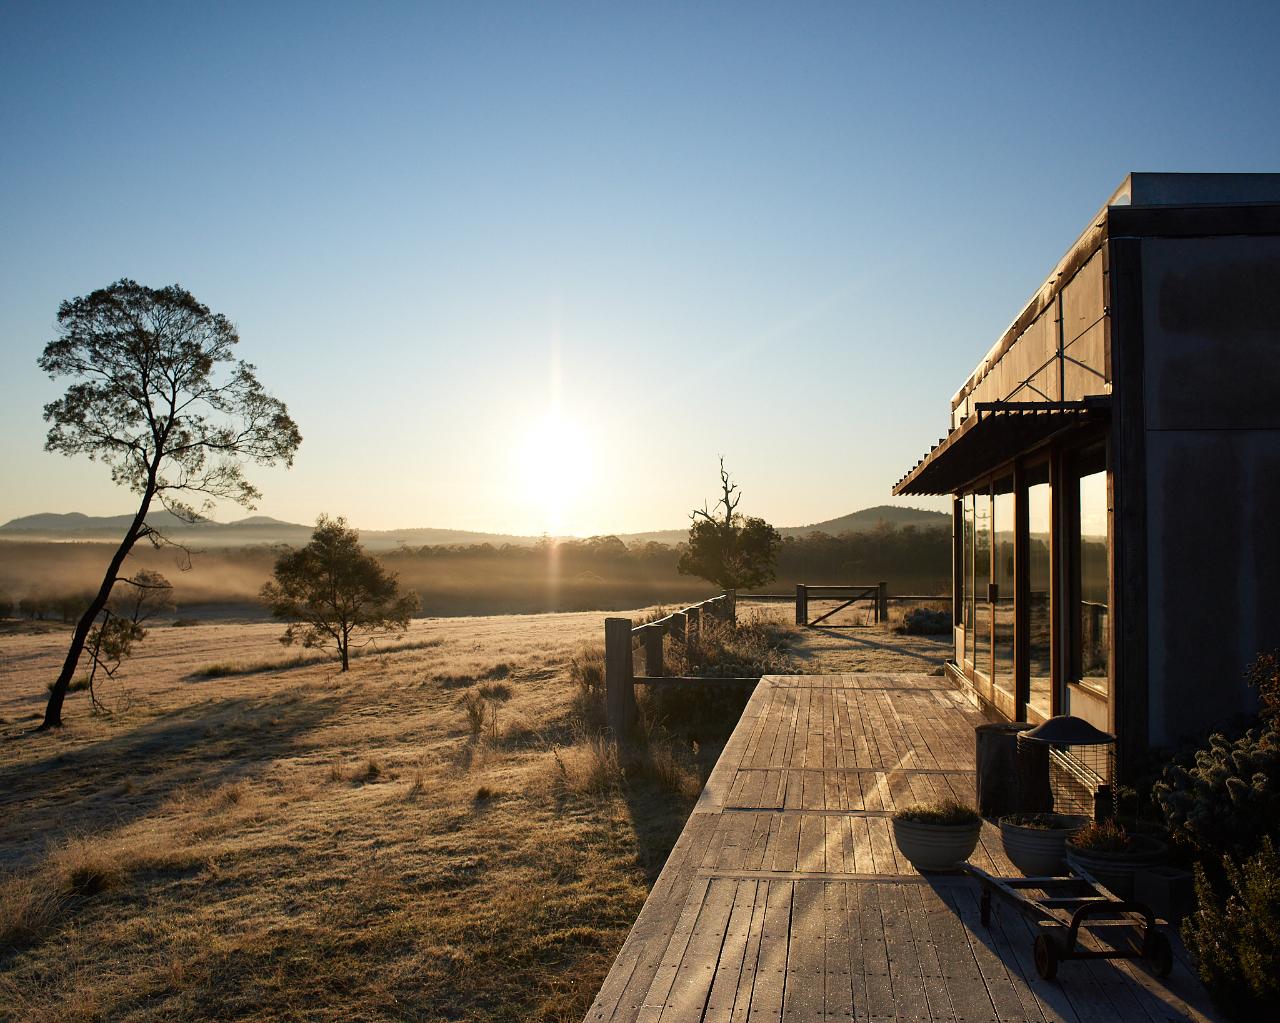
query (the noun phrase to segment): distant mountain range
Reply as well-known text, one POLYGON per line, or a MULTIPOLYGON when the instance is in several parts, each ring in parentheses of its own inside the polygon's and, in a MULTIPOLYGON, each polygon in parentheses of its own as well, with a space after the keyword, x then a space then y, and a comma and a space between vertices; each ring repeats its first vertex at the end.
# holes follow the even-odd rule
MULTIPOLYGON (((226 523, 204 520, 191 525, 162 510, 149 516, 149 522, 184 542, 210 546, 247 546, 261 544, 303 544, 309 539, 313 527, 258 515, 226 523)), ((0 526, 0 540, 76 540, 107 541, 119 536, 132 521, 133 515, 95 516, 75 513, 42 513, 16 518, 0 526)), ((945 526, 951 521, 945 513, 913 508, 878 506, 810 525, 778 528, 783 536, 800 536, 821 531, 832 535, 869 530, 881 525, 945 526)), ((418 527, 398 530, 361 530, 362 541, 372 549, 478 543, 531 545, 541 538, 535 537, 438 528, 418 527)), ((687 538, 687 528, 618 535, 627 544, 653 541, 673 545, 687 538)))

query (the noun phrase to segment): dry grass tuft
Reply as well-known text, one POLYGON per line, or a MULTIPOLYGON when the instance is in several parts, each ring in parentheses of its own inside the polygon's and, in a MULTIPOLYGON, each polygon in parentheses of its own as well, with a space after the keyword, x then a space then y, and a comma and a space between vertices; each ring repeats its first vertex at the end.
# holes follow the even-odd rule
POLYGON ((475 692, 469 692, 463 696, 462 703, 470 736, 478 737, 484 728, 488 709, 488 703, 483 696, 475 692))
POLYGON ((31 876, 13 876, 0 883, 0 952, 23 948, 37 943, 52 931, 64 913, 67 895, 48 884, 46 878, 31 876))
POLYGON ((510 686, 504 683, 496 682, 489 682, 478 686, 478 692, 482 698, 496 703, 509 701, 512 697, 513 692, 510 686))
POLYGON ((552 749, 554 771, 552 777, 552 789, 558 796, 577 795, 603 795, 619 791, 625 780, 625 773, 616 744, 601 735, 593 735, 572 747, 552 749))

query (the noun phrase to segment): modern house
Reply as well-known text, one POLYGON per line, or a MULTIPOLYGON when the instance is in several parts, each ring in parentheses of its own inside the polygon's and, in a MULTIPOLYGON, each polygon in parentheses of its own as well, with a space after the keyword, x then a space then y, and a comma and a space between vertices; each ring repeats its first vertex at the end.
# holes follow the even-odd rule
POLYGON ((951 495, 954 500, 954 654, 947 671, 979 703, 1003 718, 1036 722, 1062 712, 1082 717, 1117 736, 1121 776, 1149 749, 1197 735, 1256 705, 1242 674, 1258 651, 1280 647, 1280 174, 1133 174, 1123 182, 951 400, 948 433, 894 488, 895 495, 951 495))

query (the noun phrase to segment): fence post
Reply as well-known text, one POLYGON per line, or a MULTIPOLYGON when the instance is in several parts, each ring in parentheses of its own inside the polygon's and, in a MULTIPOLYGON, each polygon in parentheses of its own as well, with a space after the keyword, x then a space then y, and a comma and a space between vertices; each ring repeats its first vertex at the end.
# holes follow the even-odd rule
POLYGON ((659 678, 665 676, 663 643, 664 635, 664 627, 656 625, 652 625, 644 629, 643 636, 645 655, 645 676, 659 678))
POLYGON ((632 653, 632 624, 630 619, 610 617, 605 619, 605 666, 606 712, 607 723, 617 741, 622 742, 634 721, 635 711, 632 653))
POLYGON ((696 641, 699 637, 702 614, 702 606, 694 606, 687 609, 685 613, 687 621, 687 639, 692 642, 696 641))
POLYGON ((887 582, 881 580, 878 584, 876 615, 877 623, 888 620, 888 599, 887 582))
POLYGON ((669 631, 674 641, 684 642, 687 632, 687 616, 685 612, 674 612, 670 617, 669 631))
POLYGON ((807 588, 805 584, 796 584, 796 598, 795 619, 797 625, 807 626, 808 622, 807 593, 807 588))
POLYGON ((726 619, 730 624, 736 624, 737 619, 736 614, 736 589, 731 588, 725 591, 726 619))

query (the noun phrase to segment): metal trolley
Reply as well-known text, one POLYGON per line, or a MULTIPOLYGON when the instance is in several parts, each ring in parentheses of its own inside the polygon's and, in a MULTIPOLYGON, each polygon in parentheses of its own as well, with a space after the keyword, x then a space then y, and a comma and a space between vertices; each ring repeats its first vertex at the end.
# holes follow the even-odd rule
POLYGON ((1145 959, 1159 977, 1168 977, 1173 965, 1172 945, 1156 924, 1154 913, 1145 903, 1120 899, 1085 871, 1075 866, 1069 875, 1049 877, 1003 878, 994 876, 971 864, 965 869, 981 882, 981 919, 984 926, 990 926, 992 893, 1001 895, 1026 916, 1043 926, 1034 943, 1034 961, 1038 974, 1047 981, 1055 979, 1060 961, 1075 959, 1145 959), (1088 924, 1091 929, 1100 924, 1106 928, 1109 941, 1119 935, 1120 942, 1089 950, 1080 944, 1080 931, 1088 924), (1060 926, 1066 928, 1065 937, 1056 932, 1060 926))

